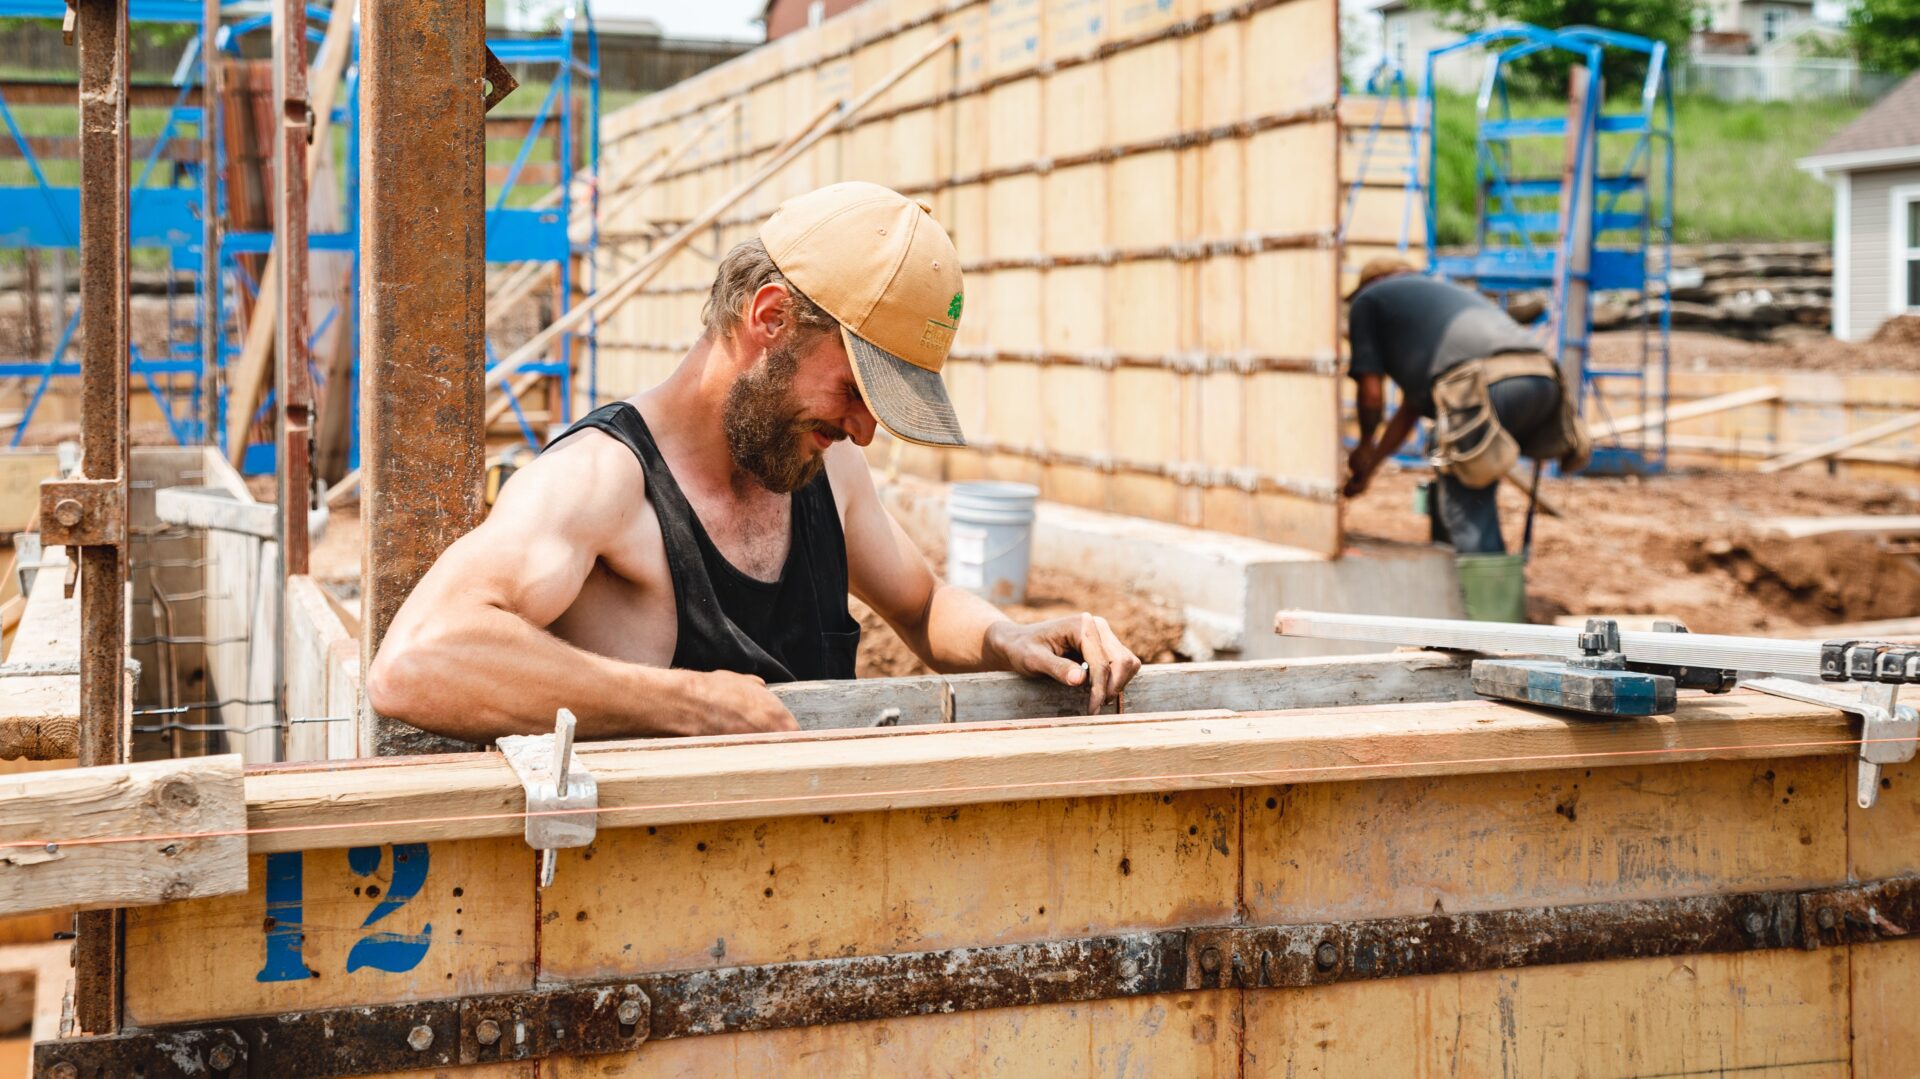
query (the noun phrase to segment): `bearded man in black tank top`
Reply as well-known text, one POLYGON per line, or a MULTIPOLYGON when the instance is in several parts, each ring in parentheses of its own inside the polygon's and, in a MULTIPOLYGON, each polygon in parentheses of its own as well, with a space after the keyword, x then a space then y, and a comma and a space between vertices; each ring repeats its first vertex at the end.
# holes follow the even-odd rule
POLYGON ((852 677, 860 626, 846 611, 849 593, 871 606, 928 666, 940 673, 1004 669, 1086 688, 1090 713, 1114 701, 1140 665, 1103 618, 1085 614, 1032 625, 1015 625, 984 600, 942 582, 881 503, 862 453, 880 425, 910 443, 964 445, 940 376, 964 304, 958 255, 930 209, 878 185, 844 182, 793 199, 721 262, 704 314, 706 331, 664 383, 583 418, 506 485, 485 523, 449 548, 399 610, 366 679, 374 709, 439 734, 476 742, 548 728, 557 707, 572 709, 586 738, 794 729, 794 719, 766 686, 780 681, 852 677))

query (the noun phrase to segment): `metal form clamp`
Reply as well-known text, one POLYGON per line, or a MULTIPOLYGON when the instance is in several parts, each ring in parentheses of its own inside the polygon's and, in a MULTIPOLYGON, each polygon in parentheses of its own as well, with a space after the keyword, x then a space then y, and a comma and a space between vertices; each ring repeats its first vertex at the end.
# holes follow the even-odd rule
POLYGON ((588 846, 597 835, 597 782, 591 773, 573 757, 576 718, 568 709, 558 709, 554 734, 501 737, 496 743, 521 782, 526 796, 525 838, 529 845, 540 852, 539 883, 543 889, 553 881, 556 849, 588 846))
POLYGON ((1882 765, 1908 762, 1916 756, 1916 738, 1920 738, 1920 711, 1895 701, 1899 686, 1885 683, 1868 683, 1858 697, 1816 684, 1775 677, 1743 679, 1743 687, 1805 703, 1829 707, 1860 717, 1862 722, 1855 802, 1863 809, 1872 807, 1877 799, 1882 765))

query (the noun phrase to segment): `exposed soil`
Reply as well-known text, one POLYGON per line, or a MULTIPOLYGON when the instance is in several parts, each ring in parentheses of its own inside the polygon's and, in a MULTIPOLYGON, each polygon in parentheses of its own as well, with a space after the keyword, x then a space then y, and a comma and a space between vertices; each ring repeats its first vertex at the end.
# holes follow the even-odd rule
MULTIPOLYGON (((1699 331, 1673 331, 1670 343, 1674 371, 1728 368, 1776 369, 1854 373, 1872 371, 1920 372, 1920 316, 1906 315, 1888 320, 1870 341, 1842 342, 1822 332, 1809 330, 1783 341, 1759 343, 1699 331)), ((1593 335, 1594 358, 1605 366, 1633 367, 1639 364, 1641 346, 1638 332, 1616 331, 1593 335)))
MULTIPOLYGON (((1863 481, 1836 481, 1815 473, 1765 476, 1747 473, 1697 473, 1638 479, 1586 478, 1543 482, 1542 493, 1566 514, 1560 519, 1539 515, 1528 573, 1528 617, 1542 623, 1567 614, 1658 614, 1676 617, 1697 632, 1781 634, 1826 624, 1920 615, 1920 571, 1910 559, 1881 551, 1873 538, 1754 539, 1748 523, 1763 517, 1914 513, 1920 505, 1920 489, 1863 481)), ((1355 535, 1419 542, 1428 539, 1428 521, 1412 510, 1416 472, 1379 475, 1366 495, 1347 504, 1347 529, 1355 535)), ((1509 487, 1501 493, 1502 527, 1510 546, 1517 549, 1524 525, 1525 499, 1509 487)))

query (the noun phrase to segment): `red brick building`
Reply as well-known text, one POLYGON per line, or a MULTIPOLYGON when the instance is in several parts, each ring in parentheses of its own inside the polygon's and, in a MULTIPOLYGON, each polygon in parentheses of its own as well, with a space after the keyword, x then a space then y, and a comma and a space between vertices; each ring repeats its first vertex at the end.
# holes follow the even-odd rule
POLYGON ((766 28, 766 40, 772 41, 830 18, 857 5, 862 0, 768 0, 763 11, 762 20, 766 28))

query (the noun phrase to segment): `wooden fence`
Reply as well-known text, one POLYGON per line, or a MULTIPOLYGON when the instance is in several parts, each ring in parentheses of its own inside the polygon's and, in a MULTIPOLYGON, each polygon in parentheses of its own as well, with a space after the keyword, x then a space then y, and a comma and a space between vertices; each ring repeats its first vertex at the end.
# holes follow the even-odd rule
POLYGON ((740 100, 741 112, 611 226, 616 270, 642 257, 660 228, 689 219, 756 168, 823 103, 855 95, 946 32, 959 41, 740 204, 600 332, 602 396, 634 392, 666 376, 695 336, 715 257, 753 232, 783 199, 829 182, 865 178, 926 200, 960 247, 966 275, 965 309, 946 379, 972 446, 949 453, 890 443, 880 453, 910 471, 952 479, 991 477, 1036 482, 1048 499, 1252 535, 1330 554, 1339 550, 1337 383, 1338 46, 1334 0, 875 0, 644 100, 607 121, 613 165, 685 139, 718 104, 740 100))

